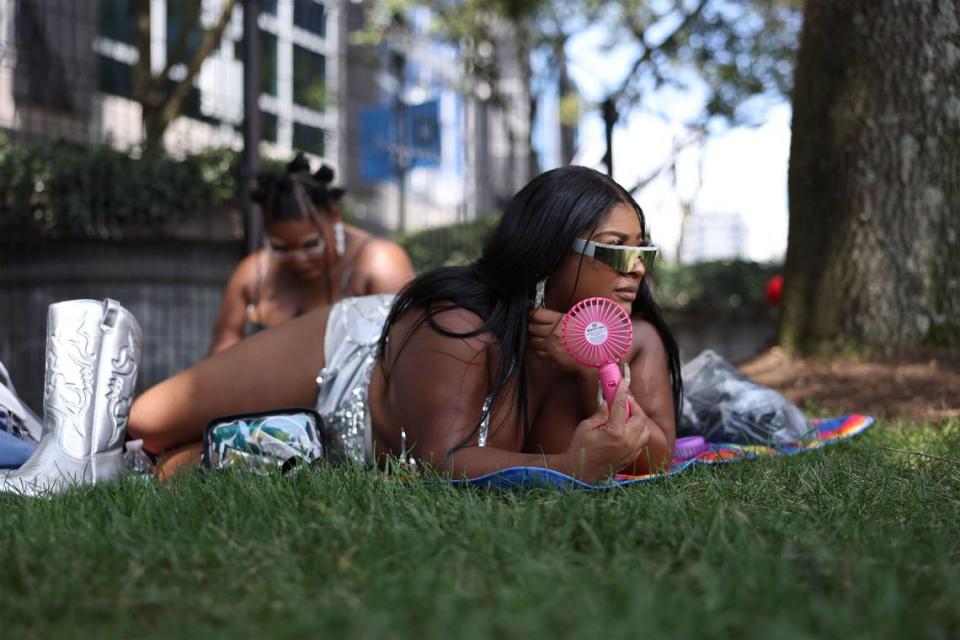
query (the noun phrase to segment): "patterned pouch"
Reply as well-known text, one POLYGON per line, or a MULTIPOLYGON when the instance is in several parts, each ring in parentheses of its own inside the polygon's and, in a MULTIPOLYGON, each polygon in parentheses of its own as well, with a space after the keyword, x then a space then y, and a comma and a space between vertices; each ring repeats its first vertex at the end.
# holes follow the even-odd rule
POLYGON ((217 418, 209 423, 204 432, 201 466, 208 469, 238 467, 263 473, 268 473, 276 469, 286 472, 301 464, 308 464, 322 458, 327 448, 322 439, 322 420, 312 408, 291 408, 251 414, 242 414, 217 418))

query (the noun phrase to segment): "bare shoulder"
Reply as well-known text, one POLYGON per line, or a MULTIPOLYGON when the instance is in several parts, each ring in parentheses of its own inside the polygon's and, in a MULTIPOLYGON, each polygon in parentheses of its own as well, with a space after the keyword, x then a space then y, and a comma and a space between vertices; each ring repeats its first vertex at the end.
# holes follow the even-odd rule
POLYGON ((493 335, 486 331, 477 333, 483 326, 483 320, 479 315, 461 307, 441 305, 435 306, 432 314, 428 317, 426 312, 419 309, 410 311, 400 318, 391 330, 391 344, 400 343, 416 352, 432 352, 470 361, 486 351, 494 341, 493 335))
POLYGON ((263 262, 266 258, 263 248, 246 256, 241 261, 235 269, 231 277, 231 283, 236 287, 240 288, 244 293, 248 293, 253 290, 260 273, 263 262))
POLYGON ((632 320, 633 334, 633 342, 629 356, 631 360, 638 358, 652 359, 666 363, 667 355, 663 340, 655 325, 647 319, 635 316, 632 320))
POLYGON ((358 256, 358 267, 372 271, 384 269, 395 270, 403 268, 412 272, 409 259, 404 249, 394 242, 383 238, 371 236, 358 256))
MULTIPOLYGON (((483 319, 476 313, 462 307, 450 305, 446 307, 441 306, 434 312, 433 317, 436 324, 446 331, 456 333, 472 333, 480 329, 484 324, 483 319)), ((479 335, 489 339, 489 333, 484 333, 479 335)))
POLYGON ((461 307, 439 303, 433 310, 428 320, 426 312, 420 310, 409 313, 410 318, 405 318, 418 333, 423 333, 426 339, 434 340, 438 339, 443 341, 450 340, 461 341, 478 346, 490 344, 493 340, 492 333, 485 331, 478 333, 484 325, 484 321, 478 314, 461 307))
POLYGON ((264 249, 260 249, 245 256, 238 265, 237 270, 239 272, 250 272, 256 274, 259 270, 262 263, 266 258, 264 249))

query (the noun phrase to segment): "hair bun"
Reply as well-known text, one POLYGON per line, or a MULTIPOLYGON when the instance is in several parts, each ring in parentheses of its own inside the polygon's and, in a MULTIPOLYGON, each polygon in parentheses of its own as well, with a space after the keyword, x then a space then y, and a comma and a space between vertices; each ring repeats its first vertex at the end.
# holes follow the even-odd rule
POLYGON ((302 152, 298 152, 294 159, 287 164, 286 171, 289 174, 302 173, 300 172, 310 173, 310 167, 309 162, 306 157, 302 152))
POLYGON ((323 164, 313 176, 318 181, 328 186, 333 181, 335 174, 333 168, 325 164, 323 164))

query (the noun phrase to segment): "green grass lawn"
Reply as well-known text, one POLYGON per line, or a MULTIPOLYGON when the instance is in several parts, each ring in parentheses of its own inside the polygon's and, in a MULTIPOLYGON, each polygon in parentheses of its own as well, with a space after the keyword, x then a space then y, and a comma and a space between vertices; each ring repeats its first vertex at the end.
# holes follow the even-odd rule
POLYGON ((204 481, 193 474, 168 487, 131 479, 112 486, 79 489, 49 501, 0 496, 0 638, 113 637, 352 637, 375 638, 597 637, 936 638, 960 636, 960 463, 889 451, 888 446, 960 461, 960 419, 942 426, 880 423, 850 442, 794 457, 697 468, 667 480, 606 492, 494 491, 458 490, 413 479, 402 482, 355 469, 326 470, 267 479, 226 473, 204 481))

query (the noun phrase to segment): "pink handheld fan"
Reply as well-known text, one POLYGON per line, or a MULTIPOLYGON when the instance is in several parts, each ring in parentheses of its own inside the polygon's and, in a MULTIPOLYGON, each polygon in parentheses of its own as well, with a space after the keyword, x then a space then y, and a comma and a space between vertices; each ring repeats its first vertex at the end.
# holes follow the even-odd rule
MULTIPOLYGON (((565 348, 578 363, 598 369, 602 391, 608 407, 612 406, 617 387, 621 379, 619 362, 627 353, 632 343, 632 322, 623 307, 608 298, 600 297, 594 297, 581 300, 563 316, 562 337, 565 348)), ((628 404, 627 411, 629 417, 630 412, 628 404)))

